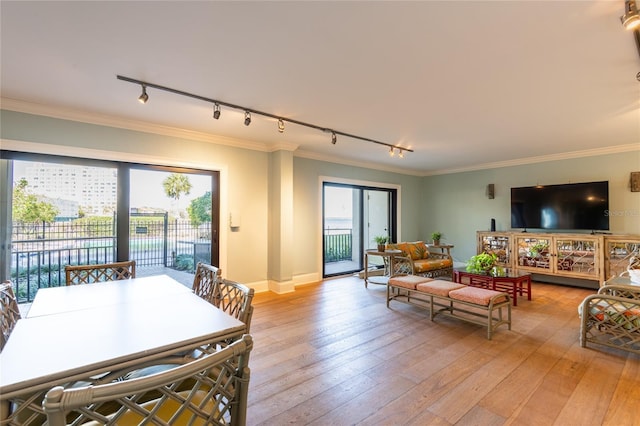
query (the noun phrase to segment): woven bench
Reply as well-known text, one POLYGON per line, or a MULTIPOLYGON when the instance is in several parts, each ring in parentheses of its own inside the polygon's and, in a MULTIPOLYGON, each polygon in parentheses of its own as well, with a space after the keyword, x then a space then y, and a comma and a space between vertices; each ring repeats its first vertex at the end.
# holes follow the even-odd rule
POLYGON ((387 307, 389 307, 391 299, 428 309, 430 313, 430 318, 433 322, 435 316, 440 314, 487 327, 487 339, 491 340, 494 330, 502 324, 507 324, 509 331, 511 327, 511 301, 508 293, 469 286, 449 281, 433 279, 414 275, 403 275, 390 278, 387 287, 387 307), (506 314, 502 313, 506 308, 506 314))

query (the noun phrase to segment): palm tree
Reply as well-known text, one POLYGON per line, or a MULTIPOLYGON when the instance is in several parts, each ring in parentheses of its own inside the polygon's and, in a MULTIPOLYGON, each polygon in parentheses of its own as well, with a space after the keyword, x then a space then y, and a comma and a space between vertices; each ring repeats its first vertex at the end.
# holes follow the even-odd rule
MULTIPOLYGON (((173 173, 166 178, 162 182, 164 190, 167 196, 172 199, 176 200, 176 204, 178 204, 179 200, 182 195, 188 195, 192 187, 187 175, 183 174, 173 173)), ((179 214, 181 214, 179 211, 179 204, 177 208, 179 214)))

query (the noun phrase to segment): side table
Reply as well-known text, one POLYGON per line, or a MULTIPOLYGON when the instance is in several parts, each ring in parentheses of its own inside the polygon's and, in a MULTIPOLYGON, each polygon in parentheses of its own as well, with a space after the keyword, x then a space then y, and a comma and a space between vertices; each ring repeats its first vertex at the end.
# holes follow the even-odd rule
POLYGON ((448 256, 452 256, 450 254, 450 250, 455 247, 453 246, 455 245, 445 244, 436 245, 432 244, 427 244, 428 249, 439 249, 442 254, 444 254, 446 249, 446 253, 448 256))
POLYGON ((387 285, 389 277, 393 274, 394 268, 394 256, 402 253, 402 250, 386 250, 382 252, 375 249, 365 250, 364 257, 364 282, 366 289, 369 283, 387 285), (383 258, 384 268, 384 275, 380 276, 373 276, 369 277, 369 256, 379 256, 383 258))

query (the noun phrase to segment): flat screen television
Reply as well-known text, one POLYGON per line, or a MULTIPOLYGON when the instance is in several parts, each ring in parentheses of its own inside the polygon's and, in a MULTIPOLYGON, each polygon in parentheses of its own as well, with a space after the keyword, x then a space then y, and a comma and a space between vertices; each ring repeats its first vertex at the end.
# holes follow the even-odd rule
POLYGON ((559 230, 590 230, 594 231, 609 230, 609 220, 608 211, 609 207, 608 186, 608 181, 595 182, 511 188, 511 228, 523 228, 559 230))

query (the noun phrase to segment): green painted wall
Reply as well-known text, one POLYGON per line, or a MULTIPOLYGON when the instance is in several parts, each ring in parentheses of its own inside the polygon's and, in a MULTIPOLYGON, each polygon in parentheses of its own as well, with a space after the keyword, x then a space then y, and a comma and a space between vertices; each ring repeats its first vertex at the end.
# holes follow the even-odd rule
POLYGON ((640 234, 640 192, 631 192, 629 187, 630 171, 640 171, 640 150, 638 151, 563 160, 478 171, 426 177, 424 178, 422 210, 426 219, 421 233, 425 235, 432 230, 438 229, 445 234, 445 242, 456 245, 453 253, 456 261, 464 262, 476 252, 476 231, 481 230, 486 231, 490 230, 490 219, 495 218, 497 231, 510 230, 510 187, 572 183, 608 180, 609 184, 610 210, 616 214, 610 217, 610 229, 612 233, 640 234), (486 186, 491 183, 495 184, 495 199, 488 199, 486 195, 486 186))
MULTIPOLYGON (((611 232, 640 234, 640 193, 631 193, 628 186, 630 171, 640 171, 640 151, 564 160, 470 172, 420 177, 293 157, 292 235, 279 242, 269 242, 269 232, 283 232, 268 222, 270 215, 276 214, 270 193, 276 194, 270 183, 273 179, 273 166, 279 163, 278 154, 225 146, 214 141, 206 142, 2 110, 0 116, 0 136, 3 140, 33 142, 68 155, 92 153, 93 158, 116 158, 121 160, 201 168, 221 170, 221 260, 225 260, 223 276, 250 284, 264 285, 272 275, 268 269, 273 268, 276 277, 303 277, 319 279, 322 271, 321 234, 321 179, 354 181, 365 184, 399 185, 400 232, 398 240, 429 240, 431 232, 437 230, 444 233, 444 242, 456 245, 452 253, 457 262, 465 262, 476 250, 476 231, 489 229, 491 218, 495 218, 498 230, 509 230, 509 190, 513 186, 608 180, 610 184, 610 209, 617 214, 611 218, 611 232), (241 217, 241 226, 233 231, 228 227, 228 211, 238 212, 241 217), (292 266, 282 264, 269 257, 283 253, 292 260, 292 266), (495 199, 487 199, 484 189, 492 182, 497 190, 495 199), (293 241, 290 253, 282 242, 293 241)), ((286 200, 286 194, 279 194, 275 201, 286 200)), ((277 221, 279 227, 287 221, 277 221)))

